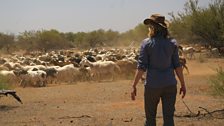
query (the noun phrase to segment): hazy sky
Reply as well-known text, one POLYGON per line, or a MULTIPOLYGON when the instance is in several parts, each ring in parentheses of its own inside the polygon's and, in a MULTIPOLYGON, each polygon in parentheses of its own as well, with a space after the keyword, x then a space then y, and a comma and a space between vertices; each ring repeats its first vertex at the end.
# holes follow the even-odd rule
MULTIPOLYGON (((55 29, 61 32, 77 32, 82 31, 86 32, 96 30, 101 28, 106 30, 111 29, 116 31, 123 32, 133 28, 144 20, 145 18, 154 13, 159 13, 166 16, 170 18, 167 13, 172 12, 176 13, 182 11, 187 0, 0 0, 0 32, 9 33, 13 33, 17 34, 21 32, 33 30, 40 30, 44 29, 47 30, 51 29, 55 29)), ((206 7, 211 0, 199 0, 199 5, 202 7, 206 7)))

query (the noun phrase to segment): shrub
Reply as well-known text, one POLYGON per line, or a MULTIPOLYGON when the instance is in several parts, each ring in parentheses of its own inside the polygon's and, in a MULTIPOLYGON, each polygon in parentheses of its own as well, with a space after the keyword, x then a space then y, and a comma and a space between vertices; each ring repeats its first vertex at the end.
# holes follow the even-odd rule
POLYGON ((205 63, 206 62, 206 58, 204 56, 200 55, 198 58, 198 62, 201 63, 205 63))
POLYGON ((5 89, 10 89, 10 85, 8 83, 8 79, 5 77, 1 75, 0 76, 0 90, 5 89))
POLYGON ((217 70, 217 74, 210 79, 211 84, 213 91, 214 95, 218 95, 224 97, 224 72, 222 68, 223 67, 219 67, 217 70))

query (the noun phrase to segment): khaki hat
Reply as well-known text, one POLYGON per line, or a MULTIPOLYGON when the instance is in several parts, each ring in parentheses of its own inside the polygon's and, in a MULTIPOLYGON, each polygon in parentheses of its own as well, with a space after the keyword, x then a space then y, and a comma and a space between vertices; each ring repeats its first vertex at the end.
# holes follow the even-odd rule
POLYGON ((166 19, 165 21, 165 16, 163 16, 159 14, 154 14, 149 17, 150 18, 145 19, 143 23, 146 25, 153 24, 154 23, 158 24, 163 27, 166 28, 170 27, 169 26, 169 23, 166 19))

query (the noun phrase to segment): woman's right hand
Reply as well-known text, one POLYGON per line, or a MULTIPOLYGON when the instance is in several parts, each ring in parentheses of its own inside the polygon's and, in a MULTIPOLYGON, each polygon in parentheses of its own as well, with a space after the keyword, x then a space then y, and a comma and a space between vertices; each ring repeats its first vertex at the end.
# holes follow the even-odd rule
POLYGON ((186 94, 186 89, 185 85, 181 85, 180 91, 179 94, 181 95, 182 93, 182 98, 184 98, 186 94))

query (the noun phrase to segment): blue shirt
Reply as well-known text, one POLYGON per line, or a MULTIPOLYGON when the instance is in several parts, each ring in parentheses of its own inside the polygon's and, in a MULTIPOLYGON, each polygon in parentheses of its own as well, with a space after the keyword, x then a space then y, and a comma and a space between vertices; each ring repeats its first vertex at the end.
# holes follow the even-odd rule
POLYGON ((160 88, 178 84, 177 83, 177 81, 175 77, 174 70, 176 68, 181 66, 179 62, 179 57, 178 52, 177 43, 175 39, 168 39, 161 37, 155 37, 151 38, 148 38, 144 40, 143 41, 140 49, 140 53, 138 61, 138 69, 143 69, 141 70, 147 71, 145 85, 154 88, 160 88))

